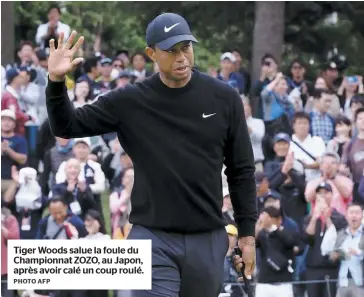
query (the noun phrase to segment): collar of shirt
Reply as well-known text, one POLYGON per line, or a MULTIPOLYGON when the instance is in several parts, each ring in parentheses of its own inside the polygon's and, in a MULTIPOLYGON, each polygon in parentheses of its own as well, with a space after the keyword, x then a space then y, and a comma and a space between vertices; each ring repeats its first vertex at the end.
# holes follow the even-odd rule
POLYGON ((312 138, 311 134, 308 134, 304 140, 303 141, 299 140, 297 136, 294 134, 293 133, 292 138, 293 140, 299 143, 304 144, 306 142, 311 140, 312 138))
POLYGON ((350 235, 354 237, 360 236, 362 235, 364 230, 362 229, 364 228, 363 225, 363 223, 355 232, 355 234, 352 234, 349 227, 346 228, 345 232, 350 235))
POLYGON ((327 112, 323 112, 323 113, 317 110, 318 109, 313 109, 313 111, 312 111, 314 115, 320 117, 325 118, 327 114, 327 112))
POLYGON ((133 74, 138 77, 143 76, 147 75, 146 74, 146 69, 144 69, 141 71, 135 70, 134 69, 133 74))
POLYGON ((6 91, 7 91, 12 95, 18 100, 20 99, 20 95, 19 94, 12 86, 8 85, 5 87, 6 91))

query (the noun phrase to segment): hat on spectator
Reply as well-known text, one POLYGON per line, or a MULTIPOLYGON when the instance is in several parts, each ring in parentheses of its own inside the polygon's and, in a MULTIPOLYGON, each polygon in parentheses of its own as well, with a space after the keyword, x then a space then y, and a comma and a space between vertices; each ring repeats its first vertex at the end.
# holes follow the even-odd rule
POLYGON ((256 172, 255 175, 255 181, 257 185, 260 185, 265 178, 267 178, 267 174, 264 172, 256 172))
POLYGON ((1 117, 7 117, 13 119, 15 122, 16 120, 16 116, 14 111, 10 109, 5 109, 1 111, 1 117))
POLYGON ((236 227, 234 225, 230 224, 226 226, 225 225, 226 232, 230 235, 236 236, 238 235, 238 231, 236 227))
POLYGON ((281 199, 281 195, 278 192, 274 191, 270 191, 263 197, 264 203, 268 198, 272 198, 276 200, 280 200, 281 199))
POLYGON ((146 30, 146 41, 148 46, 156 46, 162 50, 166 50, 171 48, 178 43, 186 41, 198 42, 192 34, 189 26, 186 20, 181 16, 177 14, 171 13, 163 13, 158 16, 149 23, 146 30))
POLYGON ((225 53, 221 55, 220 60, 221 61, 226 60, 226 59, 231 61, 229 62, 235 63, 236 61, 236 57, 234 56, 235 55, 229 52, 225 52, 225 53))
POLYGON ((228 196, 230 196, 230 195, 228 187, 223 187, 223 196, 224 198, 228 196))
POLYGON ((29 66, 23 66, 18 69, 22 72, 26 72, 30 77, 30 82, 34 81, 37 75, 37 74, 36 70, 32 68, 29 66))
POLYGON ((134 75, 134 74, 127 70, 124 70, 120 72, 117 78, 119 79, 120 78, 127 78, 131 79, 137 76, 134 75))
POLYGON ((262 210, 262 212, 266 212, 269 216, 273 218, 277 218, 281 217, 281 213, 280 209, 275 208, 270 206, 271 207, 267 207, 262 210))
POLYGON ((14 67, 9 69, 6 71, 6 78, 9 85, 13 80, 16 77, 21 74, 21 72, 18 68, 14 67))
POLYGON ((320 191, 322 189, 324 189, 329 192, 333 192, 331 185, 328 183, 322 182, 324 183, 321 183, 317 186, 316 191, 316 193, 320 191))
POLYGON ((273 140, 274 144, 280 141, 284 141, 290 143, 291 139, 289 135, 285 133, 281 132, 282 133, 279 133, 275 135, 273 140))
POLYGON ((74 144, 73 144, 74 146, 79 143, 84 143, 90 147, 91 147, 91 143, 90 138, 86 137, 82 138, 78 138, 74 139, 74 144))
POLYGON ((101 59, 100 63, 102 66, 107 64, 111 65, 113 61, 111 61, 113 60, 107 57, 103 57, 105 58, 101 59))

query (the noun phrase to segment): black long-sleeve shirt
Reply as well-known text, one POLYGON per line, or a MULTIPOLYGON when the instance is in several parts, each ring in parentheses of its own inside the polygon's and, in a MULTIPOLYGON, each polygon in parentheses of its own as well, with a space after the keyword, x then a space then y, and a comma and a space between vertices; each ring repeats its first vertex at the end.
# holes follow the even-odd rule
POLYGON ((225 224, 222 214, 222 191, 221 170, 224 162, 232 202, 240 236, 253 236, 257 217, 254 160, 241 100, 236 91, 227 84, 194 70, 191 80, 184 88, 169 88, 160 79, 158 73, 141 82, 111 91, 103 95, 93 104, 74 109, 68 98, 64 82, 49 82, 46 92, 47 106, 52 132, 57 136, 65 138, 83 137, 104 134, 116 131, 121 144, 134 163, 135 181, 131 198, 132 208, 129 222, 147 227, 184 233, 210 231, 221 227, 225 224))

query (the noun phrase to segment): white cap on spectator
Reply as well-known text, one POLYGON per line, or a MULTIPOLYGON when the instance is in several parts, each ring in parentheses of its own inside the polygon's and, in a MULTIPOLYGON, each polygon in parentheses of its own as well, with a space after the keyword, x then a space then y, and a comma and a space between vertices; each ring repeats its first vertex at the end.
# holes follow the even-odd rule
POLYGON ((90 147, 91 147, 91 143, 90 138, 86 137, 82 138, 78 138, 74 139, 74 145, 76 145, 76 144, 81 142, 84 143, 90 147))
POLYGON ((222 61, 226 59, 230 60, 233 64, 234 63, 236 62, 236 58, 233 54, 229 52, 224 52, 226 53, 222 54, 220 60, 222 61))
POLYGON ((229 191, 228 187, 223 187, 223 195, 224 199, 225 197, 230 195, 229 192, 229 191))
POLYGON ((1 113, 1 117, 8 117, 14 120, 14 121, 16 120, 16 116, 14 111, 9 109, 4 109, 6 110, 2 110, 1 113))

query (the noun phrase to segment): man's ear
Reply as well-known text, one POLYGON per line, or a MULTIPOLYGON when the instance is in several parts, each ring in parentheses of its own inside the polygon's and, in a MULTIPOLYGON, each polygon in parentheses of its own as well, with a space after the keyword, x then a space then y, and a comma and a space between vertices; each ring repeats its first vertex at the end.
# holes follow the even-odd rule
POLYGON ((146 47, 145 50, 146 55, 154 62, 156 62, 155 54, 155 50, 154 49, 150 47, 146 47))

